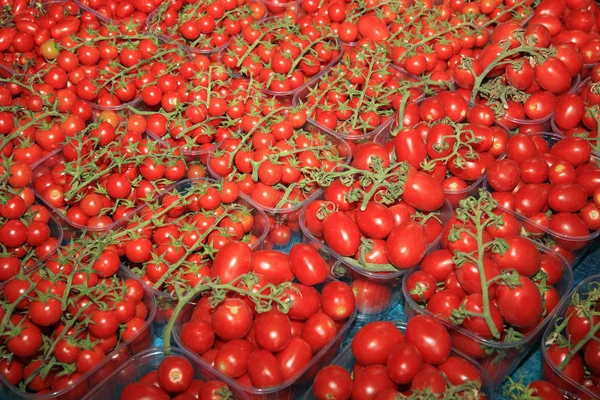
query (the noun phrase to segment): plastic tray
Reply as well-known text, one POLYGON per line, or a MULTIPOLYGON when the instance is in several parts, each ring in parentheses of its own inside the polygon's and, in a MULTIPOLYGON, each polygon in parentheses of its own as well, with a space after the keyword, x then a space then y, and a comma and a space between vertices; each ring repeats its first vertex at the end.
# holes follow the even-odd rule
MULTIPOLYGON (((218 379, 206 366, 199 363, 193 358, 187 350, 173 347, 166 348, 162 347, 154 347, 139 353, 132 357, 109 376, 82 399, 87 400, 96 400, 119 399, 122 391, 128 384, 136 382, 149 372, 156 371, 164 358, 171 355, 183 357, 190 361, 194 369, 194 378, 205 381, 218 379)), ((248 397, 242 392, 236 391, 230 387, 233 393, 233 399, 240 400, 244 400, 248 397)))
MULTIPOLYGON (((350 283, 358 280, 367 285, 372 285, 373 297, 378 299, 383 306, 368 310, 358 310, 357 319, 364 321, 373 321, 379 319, 399 303, 402 298, 401 279, 409 269, 392 272, 373 272, 364 270, 347 262, 346 260, 322 241, 314 236, 306 227, 304 214, 305 208, 300 214, 300 226, 306 242, 308 242, 316 248, 330 267, 330 273, 337 278, 350 283)), ((443 228, 447 224, 454 214, 453 208, 447 199, 439 210, 443 228)), ((441 234, 428 246, 427 254, 439 248, 442 234, 441 234)), ((321 195, 317 199, 322 200, 325 198, 321 195)))
MULTIPOLYGON (((145 288, 145 291, 143 300, 148 310, 145 326, 129 340, 123 342, 115 349, 104 358, 102 362, 92 369, 88 371, 78 380, 71 386, 62 390, 50 393, 38 394, 20 391, 18 387, 10 384, 3 375, 0 374, 0 384, 5 390, 0 393, 0 399, 12 400, 16 399, 37 400, 61 400, 67 398, 71 399, 74 395, 71 391, 76 388, 78 393, 86 387, 90 388, 103 387, 99 385, 109 372, 113 371, 125 362, 130 357, 148 348, 152 345, 153 335, 153 329, 152 324, 156 311, 156 300, 150 291, 145 288)), ((128 272, 122 266, 118 271, 117 276, 126 279, 130 277, 128 272)), ((0 295, 3 296, 4 289, 0 286, 0 295)), ((39 269, 42 264, 38 264, 39 269)))
MULTIPOLYGON (((473 360, 454 348, 452 348, 451 356, 459 357, 469 362, 477 369, 482 380, 482 390, 485 395, 487 400, 494 400, 495 398, 494 389, 485 370, 473 360)), ((356 363, 356 360, 352 352, 352 347, 350 343, 342 349, 340 353, 330 364, 341 366, 352 374, 356 363)), ((315 400, 316 398, 313 392, 313 387, 311 386, 303 398, 305 400, 315 400)), ((392 321, 403 333, 405 333, 407 324, 406 322, 392 321)))
MULTIPOLYGON (((230 387, 238 391, 245 392, 252 400, 292 400, 307 390, 318 371, 331 362, 337 354, 345 334, 353 324, 356 314, 356 310, 347 320, 330 343, 313 356, 312 360, 295 376, 277 386, 263 389, 249 387, 241 384, 233 380, 224 374, 210 366, 204 359, 194 353, 188 352, 195 361, 207 368, 219 379, 228 383, 230 387)), ((185 322, 189 321, 193 308, 193 304, 188 304, 183 310, 178 319, 174 327, 173 335, 178 347, 183 347, 180 338, 180 332, 182 327, 185 322)), ((335 281, 330 276, 325 283, 335 281)), ((320 293, 322 286, 316 286, 320 293)))
POLYGON ((576 294, 585 293, 589 288, 590 284, 595 283, 600 283, 600 275, 595 275, 589 277, 581 282, 569 295, 566 301, 561 305, 560 309, 552 319, 547 328, 543 336, 541 348, 542 350, 542 373, 543 379, 549 381, 560 389, 574 394, 577 399, 599 399, 598 395, 593 393, 583 385, 564 375, 553 365, 548 356, 546 343, 554 331, 555 326, 559 323, 563 321, 569 304, 569 300, 576 294))
MULTIPOLYGON (((318 198, 322 193, 322 189, 318 189, 309 195, 306 199, 291 207, 281 208, 268 207, 255 203, 255 206, 266 213, 273 220, 271 225, 278 226, 286 223, 290 227, 292 234, 299 233, 300 229, 299 223, 300 211, 304 206, 318 198)), ((334 133, 325 131, 323 128, 308 120, 303 129, 309 132, 318 132, 323 134, 330 138, 337 146, 341 157, 346 157, 344 164, 349 164, 352 156, 351 150, 347 142, 334 133)), ((210 175, 216 179, 222 180, 223 177, 215 173, 210 166, 211 155, 209 155, 207 161, 207 169, 210 175)), ((277 249, 283 246, 273 246, 277 249)))
POLYGON ((257 0, 258 3, 264 4, 267 10, 269 15, 278 16, 288 11, 294 12, 296 14, 298 13, 298 9, 300 6, 302 0, 280 1, 257 0))
MULTIPOLYGON (((572 267, 575 267, 576 265, 586 253, 590 246, 600 234, 600 229, 593 232, 586 236, 580 237, 575 237, 561 234, 549 228, 538 224, 530 219, 515 211, 500 205, 497 207, 511 214, 517 218, 521 224, 526 224, 535 228, 541 232, 544 232, 546 237, 556 242, 566 244, 573 249, 564 249, 570 252, 571 257, 566 256, 567 260, 572 267)), ((543 136, 550 146, 565 137, 552 133, 538 133, 531 135, 539 136, 543 136)), ((488 191, 493 192, 493 191, 486 178, 484 182, 484 186, 488 191)))
MULTIPOLYGON (((493 386, 498 386, 515 370, 531 349, 537 345, 545 327, 567 300, 567 295, 573 286, 573 273, 567 261, 560 255, 546 247, 534 242, 540 252, 552 256, 562 265, 563 274, 560 281, 554 286, 560 296, 561 300, 555 309, 547 315, 541 323, 524 338, 513 342, 499 342, 494 340, 482 338, 462 327, 454 325, 446 320, 439 319, 449 329, 453 345, 456 349, 463 352, 468 356, 476 360, 486 371, 493 386)), ((408 295, 407 282, 408 277, 418 269, 414 269, 409 273, 405 275, 402 285, 405 302, 405 311, 408 320, 417 314, 435 315, 420 306, 408 295)))
MULTIPOLYGON (((307 121, 317 126, 325 132, 339 136, 351 144, 358 144, 364 142, 372 141, 377 135, 384 135, 388 134, 394 121, 394 116, 392 115, 377 128, 369 132, 358 135, 348 135, 339 131, 335 131, 321 125, 309 116, 307 116, 307 121)), ((298 106, 302 103, 304 103, 309 90, 317 86, 323 77, 333 70, 334 64, 330 67, 323 71, 312 80, 308 82, 297 90, 297 92, 294 96, 292 102, 293 106, 298 106)), ((413 79, 411 76, 392 63, 390 63, 390 67, 397 72, 399 76, 403 76, 407 79, 413 79)), ((415 102, 420 100, 422 96, 420 98, 415 100, 415 102)))
MULTIPOLYGON (((157 309, 156 316, 153 321, 154 329, 157 336, 162 337, 162 332, 170 317, 172 311, 176 304, 176 300, 170 292, 158 289, 148 285, 142 281, 144 285, 157 299, 157 309)), ((268 233, 268 219, 266 214, 257 206, 255 202, 242 193, 240 193, 237 203, 245 206, 251 211, 254 218, 254 229, 257 229, 254 233, 258 240, 249 247, 254 250, 261 247, 268 233)), ((170 186, 156 200, 161 201, 166 195, 174 190, 178 190, 184 193, 186 188, 190 188, 193 183, 206 181, 215 183, 216 181, 211 179, 198 178, 200 179, 187 179, 170 186)), ((129 268, 128 261, 121 264, 132 276, 141 281, 140 277, 129 268)))
MULTIPOLYGON (((37 199, 53 213, 58 216, 59 220, 70 228, 81 231, 81 230, 85 230, 89 232, 106 232, 114 230, 124 225, 130 217, 138 213, 145 205, 143 203, 130 212, 127 217, 116 221, 104 227, 89 227, 77 224, 66 217, 66 215, 60 210, 48 203, 37 190, 33 189, 33 191, 37 199)), ((51 169, 58 164, 64 162, 63 149, 60 148, 53 151, 32 166, 34 181, 38 178, 43 169, 47 168, 51 169)))
MULTIPOLYGON (((211 145, 213 146, 202 149, 194 149, 196 150, 188 149, 182 149, 182 153, 186 158, 193 159, 198 159, 202 161, 206 161, 209 154, 213 151, 218 148, 218 144, 211 145)), ((173 147, 164 139, 150 130, 146 130, 145 133, 154 141, 159 143, 163 147, 168 148, 173 147)))

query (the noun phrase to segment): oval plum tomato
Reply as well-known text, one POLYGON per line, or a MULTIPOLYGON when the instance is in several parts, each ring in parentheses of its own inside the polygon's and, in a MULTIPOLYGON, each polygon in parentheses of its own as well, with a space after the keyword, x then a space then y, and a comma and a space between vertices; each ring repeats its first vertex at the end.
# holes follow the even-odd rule
POLYGON ((323 312, 329 316, 335 321, 342 321, 350 317, 353 313, 356 307, 354 294, 351 289, 346 283, 338 281, 333 281, 326 284, 321 293, 322 307, 323 312))
POLYGON ((251 272, 252 258, 252 252, 247 243, 232 241, 225 244, 216 255, 211 268, 211 275, 214 277, 219 277, 223 283, 227 283, 245 273, 251 272))
POLYGON ((418 349, 422 357, 424 362, 435 365, 440 364, 449 358, 451 347, 451 342, 450 337, 445 327, 439 322, 432 317, 424 315, 419 315, 412 318, 407 325, 406 334, 406 341, 415 345, 418 349))
POLYGON ((336 252, 342 256, 353 256, 358 251, 360 244, 360 232, 357 226, 351 218, 343 212, 338 211, 328 215, 323 221, 323 235, 326 243, 336 252))
POLYGON ((446 361, 438 366, 438 370, 446 375, 451 384, 456 385, 461 385, 470 381, 473 382, 477 381, 480 385, 483 383, 480 375, 476 368, 470 363, 464 359, 454 356, 450 356, 446 361))
POLYGON ((563 400, 564 396, 555 386, 548 382, 540 380, 532 382, 527 386, 532 390, 532 395, 539 398, 543 400, 563 400))
POLYGON ((311 286, 324 282, 327 277, 329 268, 326 262, 315 248, 307 244, 296 244, 291 249, 289 255, 289 264, 294 276, 304 285, 311 286))
POLYGON ((506 285, 499 285, 497 292, 498 309, 507 323, 520 328, 525 328, 532 327, 538 324, 544 310, 543 298, 536 284, 530 279, 524 276, 519 276, 519 281, 520 285, 512 288, 506 285))
POLYGON ((392 350, 399 344, 405 341, 404 335, 392 322, 382 321, 368 323, 357 332, 352 341, 352 352, 359 363, 366 366, 378 364, 385 365, 392 350))
POLYGON ((381 282, 365 279, 355 279, 350 285, 355 297, 356 307, 359 312, 367 314, 371 314, 378 313, 384 310, 391 304, 393 297, 392 287, 386 282, 381 282))
POLYGON ((386 369, 389 377, 397 384, 406 384, 411 383, 414 378, 421 369, 422 367, 423 360, 419 350, 414 344, 407 342, 397 345, 390 354, 386 364, 386 369))
POLYGON ((386 367, 382 365, 370 365, 360 372, 361 373, 354 377, 354 381, 352 391, 352 400, 369 400, 374 398, 377 394, 386 390, 392 389, 396 390, 397 386, 389 377, 386 370, 386 367))
POLYGON ((287 315, 275 310, 261 314, 256 318, 255 327, 255 334, 256 342, 259 347, 270 351, 273 353, 283 350, 290 342, 292 335, 291 323, 287 315))
POLYGON ((404 186, 403 200, 412 206, 420 210, 427 211, 433 211, 438 209, 443 205, 445 198, 445 194, 440 182, 439 182, 430 175, 422 172, 414 172, 408 176, 404 186))
POLYGON ((255 387, 260 388, 265 388, 275 386, 283 382, 283 374, 278 360, 272 353, 266 350, 260 349, 253 352, 248 361, 248 373, 250 380, 255 387))
POLYGON ((394 225, 394 217, 391 211, 385 206, 376 202, 372 201, 369 202, 364 210, 358 209, 355 214, 356 223, 361 232, 366 236, 373 239, 385 239, 390 233, 394 225))
POLYGON ((293 281, 294 275, 290 267, 288 256, 278 251, 270 250, 258 250, 252 256, 252 261, 251 266, 253 272, 263 276, 272 283, 278 285, 287 281, 293 281))
POLYGON ((390 32, 386 25, 376 16, 373 14, 368 14, 359 18, 357 25, 359 33, 365 38, 372 40, 375 42, 380 42, 388 40, 390 36, 390 32))
POLYGON ((418 262, 422 260, 426 253, 428 245, 427 235, 423 226, 413 221, 405 221, 393 229, 387 239, 385 249, 386 255, 389 260, 396 268, 405 269, 415 266, 418 262))
POLYGON ((337 365, 328 365, 320 370, 315 377, 313 385, 313 392, 317 400, 328 400, 332 399, 341 400, 347 400, 351 398, 353 382, 352 377, 346 369, 337 365))
POLYGON ((531 277, 539 271, 541 263, 541 257, 540 252, 532 241, 518 235, 510 236, 504 238, 508 246, 508 250, 502 255, 498 253, 493 254, 492 258, 498 265, 499 269, 514 269, 520 274, 529 277, 531 277))

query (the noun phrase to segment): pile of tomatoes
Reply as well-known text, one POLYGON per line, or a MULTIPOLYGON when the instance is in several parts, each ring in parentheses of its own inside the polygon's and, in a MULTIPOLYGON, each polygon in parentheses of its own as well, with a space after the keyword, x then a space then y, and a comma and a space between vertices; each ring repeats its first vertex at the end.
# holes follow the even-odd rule
POLYGON ((600 212, 599 206, 600 189, 597 183, 600 171, 593 156, 591 147, 585 139, 575 137, 561 138, 551 134, 535 134, 531 135, 517 134, 509 139, 507 146, 507 158, 494 163, 488 172, 488 183, 494 191, 493 195, 505 209, 512 210, 525 219, 523 224, 528 235, 535 237, 548 236, 569 260, 573 259, 572 252, 578 252, 597 236, 600 228, 600 212))
POLYGON ((335 359, 342 365, 333 364, 320 370, 315 379, 312 389, 316 400, 337 399, 341 400, 392 399, 402 395, 417 398, 424 396, 456 396, 456 398, 469 398, 482 399, 486 398, 482 388, 484 382, 481 371, 468 360, 452 353, 450 335, 443 325, 430 316, 416 316, 406 324, 396 324, 392 322, 371 322, 360 329, 353 338, 350 347, 342 353, 342 358, 335 359))
POLYGON ((3 286, 0 313, 3 328, 0 335, 5 346, 4 354, 12 356, 2 359, 0 369, 7 382, 17 387, 21 385, 29 391, 43 393, 69 390, 69 398, 80 398, 132 355, 150 345, 152 337, 148 319, 153 317, 155 304, 152 298, 147 295, 141 282, 123 277, 123 273, 119 271, 119 258, 114 248, 107 248, 102 253, 80 252, 77 245, 61 249, 43 266, 25 274, 19 274, 3 286), (96 371, 90 380, 82 378, 89 371, 96 371))
POLYGON ((301 377, 315 356, 320 361, 327 354, 335 354, 334 345, 339 345, 342 333, 347 329, 354 316, 355 304, 353 292, 347 284, 327 278, 328 265, 315 249, 306 244, 297 244, 292 247, 288 255, 275 250, 262 250, 252 253, 247 245, 240 243, 232 243, 225 246, 217 255, 213 264, 213 275, 220 277, 222 282, 233 282, 240 276, 252 272, 251 291, 296 280, 300 283, 289 283, 280 296, 290 305, 286 313, 275 309, 257 314, 261 307, 244 295, 227 297, 216 306, 211 305, 214 300, 209 295, 199 299, 187 321, 181 326, 177 339, 183 347, 195 353, 221 373, 250 388, 271 388, 301 377))
POLYGON ((195 287, 206 277, 211 275, 211 268, 215 270, 221 267, 216 265, 212 266, 212 256, 229 242, 237 241, 247 243, 252 247, 256 247, 258 238, 262 232, 266 233, 266 217, 257 213, 247 201, 239 196, 237 186, 231 182, 215 183, 205 180, 185 180, 168 190, 129 221, 126 226, 119 230, 119 234, 127 238, 124 250, 124 259, 129 267, 135 271, 148 286, 170 293, 174 291, 174 287, 195 287))

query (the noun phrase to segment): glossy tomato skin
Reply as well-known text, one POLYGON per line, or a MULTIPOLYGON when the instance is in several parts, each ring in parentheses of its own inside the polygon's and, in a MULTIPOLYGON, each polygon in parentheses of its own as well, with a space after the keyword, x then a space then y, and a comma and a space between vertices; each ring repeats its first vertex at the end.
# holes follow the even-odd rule
POLYGON ((313 390, 315 397, 319 400, 327 400, 332 399, 347 400, 351 398, 353 382, 352 377, 346 369, 337 365, 329 365, 320 370, 314 379, 313 390))
POLYGON ((340 211, 337 211, 327 216, 323 222, 323 235, 326 243, 341 256, 353 256, 357 252, 360 245, 360 232, 354 221, 346 214, 340 211))
POLYGON ((424 315, 417 315, 410 320, 407 326, 406 332, 406 341, 415 345, 423 358, 423 362, 435 365, 440 364, 447 360, 450 354, 451 348, 451 342, 450 337, 445 327, 439 322, 432 317, 424 315))
POLYGON ((405 342, 404 334, 391 322, 378 322, 369 323, 359 330, 352 340, 352 351, 357 361, 363 365, 374 365, 376 364, 385 365, 391 351, 396 345, 405 342))

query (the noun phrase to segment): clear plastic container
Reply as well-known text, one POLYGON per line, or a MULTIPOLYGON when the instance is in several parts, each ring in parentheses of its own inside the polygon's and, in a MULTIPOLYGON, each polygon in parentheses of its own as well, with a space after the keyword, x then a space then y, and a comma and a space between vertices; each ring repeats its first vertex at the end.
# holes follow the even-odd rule
MULTIPOLYGON (((286 243, 276 244, 267 236, 264 245, 268 248, 279 250, 288 248, 290 243, 298 242, 302 240, 299 221, 300 211, 304 206, 318 198, 322 193, 322 189, 317 189, 302 201, 292 206, 283 208, 269 207, 256 203, 255 206, 266 213, 269 218, 270 226, 275 227, 286 225, 290 232, 290 240, 286 243)), ((317 132, 323 134, 328 137, 337 148, 341 157, 345 158, 344 164, 348 164, 351 160, 352 154, 350 147, 347 142, 334 133, 325 131, 323 128, 309 121, 308 120, 303 129, 308 132, 317 132)), ((206 163, 209 174, 216 179, 222 180, 224 178, 213 171, 210 165, 211 155, 209 155, 206 163)))
MULTIPOLYGON (((162 337, 162 333, 177 302, 173 294, 167 291, 158 289, 147 285, 142 281, 144 285, 157 299, 157 309, 156 316, 153 321, 154 331, 158 337, 162 337)), ((254 201, 244 194, 240 193, 237 203, 245 206, 251 211, 254 221, 253 233, 258 239, 250 246, 251 249, 260 249, 267 235, 269 225, 267 215, 258 207, 254 201)), ((177 191, 184 194, 193 184, 207 181, 213 183, 217 181, 210 179, 186 179, 175 184, 166 189, 158 198, 159 203, 167 194, 177 191)), ((140 277, 130 270, 128 261, 121 264, 130 274, 140 281, 140 277)))
MULTIPOLYGON (((394 116, 392 115, 375 129, 367 133, 356 135, 349 135, 339 131, 335 131, 321 125, 309 116, 307 117, 307 121, 317 126, 326 133, 337 135, 347 141, 352 148, 356 145, 365 142, 373 141, 376 136, 389 134, 389 132, 394 121, 394 116)), ((331 67, 325 70, 313 79, 298 89, 293 98, 292 103, 293 106, 298 106, 305 103, 305 100, 310 90, 319 85, 322 78, 326 77, 328 73, 332 72, 335 65, 334 63, 331 67)), ((413 79, 404 72, 398 67, 392 64, 390 64, 391 69, 404 79, 411 80, 413 79)))
MULTIPOLYGON (((194 353, 188 352, 195 361, 207 368, 219 379, 229 383, 230 387, 246 393, 250 399, 257 400, 292 400, 305 392, 320 369, 331 363, 337 354, 343 339, 347 331, 353 324, 356 315, 356 311, 347 319, 342 328, 340 328, 333 340, 316 354, 314 354, 312 359, 298 374, 279 385, 274 387, 263 389, 249 387, 232 380, 226 375, 212 367, 203 359, 194 353)), ((189 320, 193 311, 193 304, 188 304, 183 310, 178 319, 174 327, 173 334, 177 346, 183 348, 180 337, 180 333, 183 325, 189 320)), ((319 293, 324 285, 335 280, 330 277, 325 283, 316 286, 319 293)))
MULTIPOLYGON (((0 399, 12 400, 16 399, 37 400, 71 400, 80 396, 81 392, 87 393, 93 388, 97 388, 105 378, 128 360, 131 356, 139 353, 151 347, 153 339, 153 334, 152 321, 154 318, 156 310, 156 300, 149 290, 145 289, 143 300, 148 310, 146 322, 142 328, 130 339, 121 343, 120 345, 104 358, 101 363, 87 372, 71 386, 62 390, 50 393, 38 394, 26 392, 22 392, 18 387, 10 384, 2 374, 0 374, 0 385, 4 389, 0 394, 0 399)), ((125 280, 130 277, 129 272, 125 268, 121 267, 116 275, 125 280)), ((0 297, 3 297, 4 288, 0 286, 0 297)), ((40 263, 37 268, 41 268, 40 263)))
MULTIPOLYGON (((186 358, 192 364, 194 371, 194 378, 205 381, 212 380, 219 380, 210 369, 196 361, 187 350, 173 347, 166 348, 162 347, 154 347, 146 350, 135 355, 110 375, 82 399, 85 400, 96 400, 119 399, 122 391, 127 385, 138 381, 145 375, 150 372, 157 370, 163 359, 172 355, 186 358)), ((243 392, 237 391, 230 386, 234 400, 245 400, 248 398, 243 392)))
MULTIPOLYGON (((57 242, 57 247, 61 245, 63 241, 64 233, 63 228, 58 218, 55 213, 49 210, 49 216, 50 218, 48 222, 48 226, 50 229, 50 237, 55 238, 57 242)), ((42 262, 48 259, 55 253, 57 248, 56 248, 49 253, 36 261, 42 262)), ((36 202, 37 205, 41 203, 36 202)))
MULTIPOLYGON (((106 232, 114 230, 124 225, 130 217, 140 212, 145 205, 142 203, 129 213, 126 218, 123 218, 101 228, 95 227, 89 227, 78 224, 67 218, 66 214, 49 203, 43 198, 42 194, 33 188, 33 191, 37 199, 53 213, 57 216, 61 222, 68 227, 80 231, 85 230, 88 232, 106 232)), ((55 166, 66 161, 65 160, 62 147, 53 151, 33 165, 32 167, 33 183, 41 176, 48 173, 55 166)))
MULTIPOLYGON (((473 360, 459 351, 458 352, 454 347, 451 352, 451 356, 458 357, 464 359, 473 365, 477 370, 482 380, 482 387, 481 389, 485 395, 487 400, 494 400, 495 398, 494 388, 485 370, 473 360)), ((342 367, 351 373, 353 373, 356 360, 352 352, 351 344, 349 344, 343 348, 338 356, 333 360, 331 364, 338 365, 342 367)), ((305 400, 315 400, 316 398, 313 391, 313 387, 311 386, 303 398, 305 400)), ((392 321, 403 333, 405 333, 407 324, 406 322, 392 321)))
POLYGON ((555 367, 549 358, 547 351, 547 347, 546 343, 550 340, 556 326, 564 321, 565 316, 570 303, 569 300, 576 294, 580 295, 586 293, 590 288, 591 284, 600 284, 600 275, 595 275, 587 278, 580 283, 568 296, 567 301, 563 302, 559 310, 549 324, 543 336, 541 348, 542 354, 542 375, 543 379, 553 384, 559 389, 573 394, 578 400, 588 400, 600 398, 599 394, 595 394, 582 384, 565 375, 555 367))
POLYGON ((101 106, 94 102, 88 102, 92 108, 94 114, 98 114, 103 111, 119 111, 127 109, 130 107, 134 107, 140 103, 142 97, 136 97, 136 98, 128 102, 115 106, 101 106))
MULTIPOLYGON (((321 240, 313 235, 306 226, 305 220, 304 207, 300 215, 300 226, 306 242, 314 246, 319 252, 330 268, 330 274, 350 285, 357 285, 366 286, 372 294, 373 304, 370 308, 358 309, 357 319, 361 321, 376 321, 386 314, 400 302, 402 298, 401 279, 409 269, 392 272, 375 272, 367 271, 349 262, 321 240)), ((451 204, 446 200, 441 208, 436 211, 440 213, 438 217, 442 222, 444 228, 454 214, 451 204)), ((441 241, 441 233, 428 247, 427 254, 435 250, 439 249, 441 241)), ((321 194, 317 199, 321 200, 325 199, 321 194)))
MULTIPOLYGON (((544 242, 553 242, 559 245, 562 249, 563 253, 561 253, 567 260, 574 269, 577 264, 581 260, 594 241, 600 234, 600 229, 593 232, 585 236, 570 236, 559 233, 547 227, 545 227, 533 221, 529 218, 515 211, 499 205, 498 208, 515 216, 520 223, 529 227, 528 231, 534 230, 542 233, 536 240, 544 242)), ((552 133, 537 133, 532 135, 544 137, 550 146, 564 138, 563 136, 552 133)), ((494 192, 486 178, 484 181, 484 186, 489 192, 494 192)), ((547 243, 551 246, 552 243, 547 243)))
POLYGON ((298 13, 298 9, 301 4, 301 0, 281 1, 257 0, 258 3, 264 4, 267 10, 269 15, 276 16, 280 16, 286 12, 290 12, 296 14, 298 13))
MULTIPOLYGON (((193 160, 197 159, 205 163, 206 163, 208 157, 211 152, 218 148, 218 144, 214 144, 213 146, 201 149, 183 149, 182 153, 186 158, 188 160, 193 160)), ((158 142, 162 146, 166 148, 172 147, 167 141, 155 133, 147 129, 145 133, 154 141, 158 142)))
POLYGON ((110 23, 108 22, 115 21, 113 22, 118 23, 121 21, 117 20, 113 20, 110 18, 102 14, 96 10, 85 4, 82 1, 78 0, 73 0, 75 4, 77 4, 82 10, 87 11, 94 15, 99 20, 105 23, 110 23))
MULTIPOLYGON (((517 367, 533 347, 537 345, 543 333, 544 329, 562 306, 567 300, 567 295, 573 286, 573 273, 567 261, 560 255, 544 246, 534 242, 539 251, 552 257, 562 266, 563 273, 560 281, 554 286, 560 296, 560 301, 556 308, 545 317, 543 321, 524 338, 510 342, 502 342, 482 338, 462 327, 454 325, 446 320, 439 319, 449 330, 454 348, 477 361, 489 375, 491 384, 495 387, 499 386, 517 367)), ((407 280, 414 270, 405 275, 402 285, 404 295, 406 316, 408 320, 416 315, 423 314, 434 316, 431 312, 423 308, 408 295, 407 280)))

